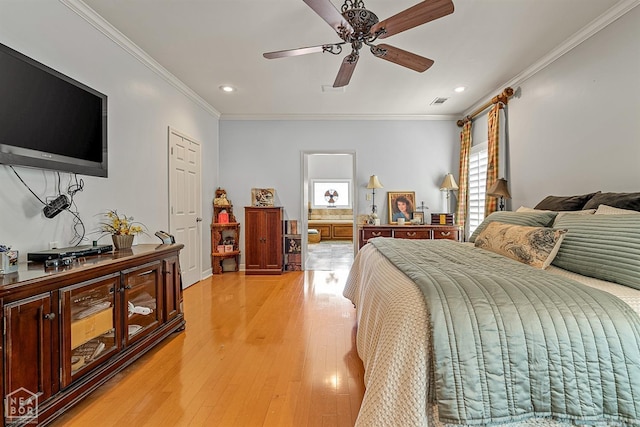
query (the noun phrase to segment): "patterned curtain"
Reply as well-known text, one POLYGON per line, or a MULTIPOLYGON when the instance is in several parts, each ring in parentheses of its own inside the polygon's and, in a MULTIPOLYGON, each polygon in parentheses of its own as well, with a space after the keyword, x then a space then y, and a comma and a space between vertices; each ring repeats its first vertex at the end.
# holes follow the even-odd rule
MULTIPOLYGON (((486 188, 489 189, 498 178, 499 170, 499 120, 501 105, 498 103, 491 108, 488 114, 488 160, 487 169, 486 188)), ((497 210, 497 198, 493 197, 485 197, 485 218, 490 214, 497 210)))
POLYGON ((456 223, 464 229, 467 215, 468 193, 468 184, 469 158, 472 142, 471 133, 472 123, 469 119, 463 126, 460 136, 460 163, 458 188, 458 202, 456 212, 456 223))

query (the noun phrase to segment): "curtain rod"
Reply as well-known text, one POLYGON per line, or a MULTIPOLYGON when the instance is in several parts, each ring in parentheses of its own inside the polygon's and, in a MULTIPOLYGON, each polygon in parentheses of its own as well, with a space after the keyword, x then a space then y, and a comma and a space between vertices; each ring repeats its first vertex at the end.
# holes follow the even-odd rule
POLYGON ((513 96, 514 90, 510 87, 506 87, 502 93, 494 97, 488 102, 483 105, 471 114, 457 121, 457 126, 461 127, 466 123, 472 120, 486 109, 492 105, 500 103, 507 104, 509 97, 513 96))

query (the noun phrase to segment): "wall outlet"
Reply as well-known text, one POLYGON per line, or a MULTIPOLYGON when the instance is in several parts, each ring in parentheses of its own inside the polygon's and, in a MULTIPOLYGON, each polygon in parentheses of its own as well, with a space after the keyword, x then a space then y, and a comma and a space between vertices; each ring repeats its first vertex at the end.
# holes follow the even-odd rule
POLYGON ((49 249, 54 249, 58 248, 58 242, 56 241, 52 241, 50 242, 49 243, 49 249))
POLYGON ((369 193, 367 193, 366 196, 366 201, 371 201, 372 199, 372 195, 369 193))

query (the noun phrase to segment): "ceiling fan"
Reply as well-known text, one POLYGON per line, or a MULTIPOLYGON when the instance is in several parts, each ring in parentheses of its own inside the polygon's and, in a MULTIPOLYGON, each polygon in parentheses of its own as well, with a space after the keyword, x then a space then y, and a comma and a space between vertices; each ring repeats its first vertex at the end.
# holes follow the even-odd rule
POLYGON ((310 7, 334 29, 343 42, 264 53, 264 58, 271 59, 323 52, 327 52, 337 55, 342 52, 342 44, 351 44, 352 52, 344 58, 334 83, 332 87, 339 87, 346 86, 349 82, 359 58, 359 50, 366 44, 374 56, 420 72, 424 72, 433 65, 434 61, 410 52, 385 44, 372 44, 378 39, 382 39, 453 13, 454 7, 452 0, 425 0, 381 22, 374 13, 366 9, 362 0, 345 0, 340 12, 329 0, 302 0, 310 7))

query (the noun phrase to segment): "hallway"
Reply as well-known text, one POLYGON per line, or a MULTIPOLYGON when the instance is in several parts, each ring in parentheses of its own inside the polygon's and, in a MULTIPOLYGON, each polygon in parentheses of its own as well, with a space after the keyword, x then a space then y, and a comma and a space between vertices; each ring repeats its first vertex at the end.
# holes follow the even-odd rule
POLYGON ((312 243, 308 244, 308 251, 305 270, 322 271, 349 270, 354 258, 353 241, 324 240, 318 243, 312 243))

